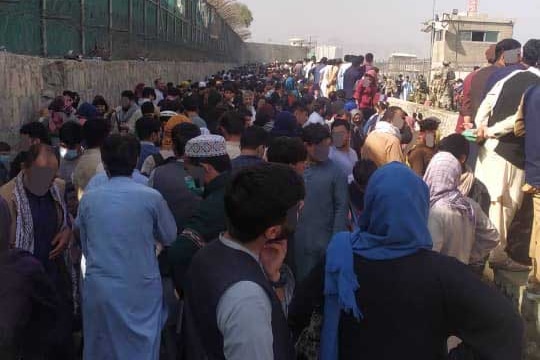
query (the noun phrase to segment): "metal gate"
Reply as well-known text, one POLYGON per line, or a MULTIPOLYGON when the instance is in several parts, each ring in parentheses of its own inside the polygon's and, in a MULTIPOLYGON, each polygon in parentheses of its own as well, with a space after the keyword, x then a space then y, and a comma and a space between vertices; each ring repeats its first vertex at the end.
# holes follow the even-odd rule
POLYGON ((213 59, 223 61, 236 61, 241 51, 242 40, 217 14, 215 10, 203 0, 0 0, 0 46, 4 45, 9 52, 60 58, 70 51, 87 56, 117 59, 132 59, 141 57, 151 59, 172 60, 176 59, 187 60, 213 59))

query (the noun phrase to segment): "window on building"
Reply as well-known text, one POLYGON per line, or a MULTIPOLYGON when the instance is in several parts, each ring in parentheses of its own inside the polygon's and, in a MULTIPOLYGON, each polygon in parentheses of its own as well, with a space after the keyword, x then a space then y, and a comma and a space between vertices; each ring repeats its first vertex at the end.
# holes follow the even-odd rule
POLYGON ((499 33, 495 31, 460 31, 460 38, 462 41, 483 42, 490 42, 495 43, 498 41, 498 37, 499 33))
POLYGON ((441 30, 435 32, 435 41, 442 41, 443 37, 443 31, 441 30))

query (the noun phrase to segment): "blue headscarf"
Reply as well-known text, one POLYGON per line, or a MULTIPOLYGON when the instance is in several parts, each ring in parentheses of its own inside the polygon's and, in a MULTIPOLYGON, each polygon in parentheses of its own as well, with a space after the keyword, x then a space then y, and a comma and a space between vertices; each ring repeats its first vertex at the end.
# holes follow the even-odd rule
POLYGON ((422 249, 432 250, 432 240, 427 226, 430 204, 428 186, 404 164, 393 162, 378 169, 369 181, 365 196, 365 207, 359 222, 359 230, 352 233, 347 232, 336 234, 329 244, 326 255, 324 319, 321 340, 321 360, 338 360, 338 329, 341 310, 351 312, 356 319, 362 318, 362 314, 356 302, 355 292, 359 287, 353 264, 353 253, 371 260, 395 259, 410 255, 422 249))

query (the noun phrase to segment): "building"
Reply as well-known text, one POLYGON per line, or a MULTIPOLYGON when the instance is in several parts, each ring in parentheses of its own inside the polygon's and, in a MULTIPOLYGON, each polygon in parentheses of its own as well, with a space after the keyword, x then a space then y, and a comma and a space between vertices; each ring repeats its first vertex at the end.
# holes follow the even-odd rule
POLYGON ((475 66, 482 66, 486 64, 485 51, 492 45, 503 39, 513 37, 514 20, 508 19, 491 18, 486 15, 478 14, 473 5, 473 9, 469 8, 469 12, 461 15, 456 9, 450 14, 446 13, 435 18, 424 31, 432 32, 432 54, 431 69, 436 71, 443 67, 443 62, 450 62, 457 76, 462 78, 472 71, 475 66))
POLYGON ((314 50, 314 54, 318 60, 324 57, 328 59, 339 59, 343 57, 343 50, 341 47, 329 45, 318 45, 320 46, 316 46, 314 50))

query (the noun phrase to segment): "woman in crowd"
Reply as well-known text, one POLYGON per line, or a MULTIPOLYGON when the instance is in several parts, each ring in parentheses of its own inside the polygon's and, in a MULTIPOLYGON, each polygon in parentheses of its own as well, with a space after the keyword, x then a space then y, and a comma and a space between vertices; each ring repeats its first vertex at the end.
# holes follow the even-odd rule
POLYGON ((498 232, 487 216, 476 202, 464 196, 459 190, 460 180, 462 172, 460 162, 449 152, 439 152, 432 159, 427 169, 424 179, 430 189, 430 206, 429 227, 434 245, 434 250, 456 258, 465 264, 482 264, 483 260, 498 243, 498 232))
POLYGON ((377 170, 370 180, 366 191, 364 211, 360 219, 360 229, 352 233, 341 233, 334 236, 327 250, 325 267, 316 268, 298 289, 289 314, 289 321, 296 333, 305 326, 315 304, 321 304, 322 280, 324 272, 324 309, 320 356, 321 360, 348 359, 402 359, 429 360, 447 358, 447 338, 456 334, 479 358, 494 360, 520 359, 522 354, 523 324, 510 302, 494 289, 480 280, 464 265, 456 260, 432 251, 432 240, 428 229, 429 191, 425 183, 403 164, 391 163, 377 170))

